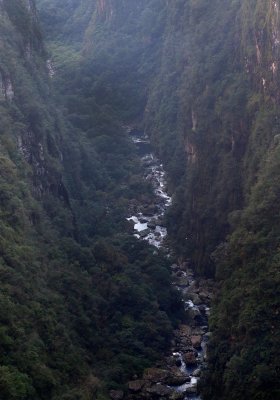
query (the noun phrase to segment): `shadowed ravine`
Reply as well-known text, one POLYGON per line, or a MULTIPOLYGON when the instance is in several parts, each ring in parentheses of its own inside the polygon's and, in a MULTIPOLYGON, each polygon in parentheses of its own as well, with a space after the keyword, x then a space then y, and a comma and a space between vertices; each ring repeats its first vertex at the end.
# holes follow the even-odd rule
MULTIPOLYGON (((201 371, 207 367, 206 360, 206 345, 210 334, 208 330, 208 320, 210 300, 213 290, 213 282, 209 280, 201 280, 195 279, 188 262, 181 262, 170 266, 172 273, 172 283, 180 293, 185 311, 184 321, 174 333, 170 351, 158 365, 145 371, 142 378, 129 382, 129 397, 136 398, 154 398, 161 397, 173 399, 201 399, 198 389, 201 371)), ((147 213, 139 212, 127 219, 134 222, 134 235, 140 240, 145 240, 158 248, 164 248, 169 259, 172 253, 166 242, 167 231, 164 225, 164 215, 168 207, 172 204, 172 200, 167 191, 165 172, 163 166, 154 154, 148 138, 140 133, 130 132, 131 137, 137 148, 142 161, 144 178, 151 181, 156 197, 154 212, 150 208, 147 213)), ((111 393, 114 399, 115 392, 111 393)), ((146 205, 142 205, 144 210, 146 205)))

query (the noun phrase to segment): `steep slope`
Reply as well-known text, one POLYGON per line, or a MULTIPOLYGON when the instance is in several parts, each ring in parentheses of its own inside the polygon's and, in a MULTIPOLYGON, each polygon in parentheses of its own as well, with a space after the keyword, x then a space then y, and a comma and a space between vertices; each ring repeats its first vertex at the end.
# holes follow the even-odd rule
MULTIPOLYGON (((67 121, 59 109, 59 102, 54 95, 50 79, 54 73, 43 42, 34 0, 4 0, 0 3, 1 59, 0 65, 1 161, 1 233, 0 237, 1 255, 0 336, 0 384, 1 396, 6 399, 87 399, 103 395, 104 386, 115 388, 156 360, 168 345, 172 327, 171 319, 176 322, 173 313, 179 306, 177 296, 170 288, 170 274, 163 256, 131 237, 131 228, 125 219, 130 202, 138 195, 137 189, 145 196, 151 188, 141 181, 135 153, 118 120, 112 119, 102 129, 102 123, 95 126, 93 138, 81 124, 84 114, 79 111, 67 121)), ((80 93, 79 102, 83 105, 83 97, 80 93)))
POLYGON ((278 202, 279 140, 279 1, 244 1, 226 2, 217 0, 209 2, 202 1, 175 1, 169 4, 167 21, 160 74, 150 95, 146 118, 147 131, 152 137, 166 163, 175 192, 174 204, 169 215, 169 233, 178 252, 192 259, 194 267, 199 274, 215 274, 221 287, 214 305, 211 320, 212 338, 209 345, 209 367, 204 384, 205 399, 273 399, 279 396, 279 342, 277 338, 279 330, 279 211, 278 202))
POLYGON ((242 159, 246 147, 247 119, 245 115, 245 105, 248 83, 246 73, 241 70, 238 58, 239 46, 235 23, 240 7, 239 2, 229 2, 228 7, 221 7, 221 2, 214 1, 206 5, 204 1, 194 2, 178 2, 169 4, 165 43, 162 54, 162 65, 158 81, 150 96, 146 118, 147 128, 165 160, 170 171, 171 180, 176 186, 175 204, 171 211, 169 231, 179 252, 192 256, 197 271, 206 272, 212 269, 209 256, 215 247, 228 231, 227 215, 230 211, 240 207, 243 203, 242 184, 242 159), (170 87, 175 87, 169 95, 170 87))
POLYGON ((175 323, 180 307, 177 298, 170 288, 170 277, 165 258, 127 235, 126 212, 137 196, 148 198, 149 187, 141 182, 136 156, 126 134, 127 125, 139 128, 144 126, 168 171, 170 191, 175 194, 168 218, 170 240, 178 256, 190 258, 197 273, 218 278, 219 292, 213 306, 211 321, 212 334, 208 351, 208 368, 203 377, 204 398, 213 400, 250 399, 271 400, 279 397, 279 208, 277 203, 279 195, 279 1, 183 0, 95 0, 40 0, 40 9, 54 63, 48 62, 42 42, 33 1, 2 0, 1 5, 1 36, 8 38, 2 44, 1 73, 3 134, 1 138, 2 170, 1 196, 3 219, 1 237, 3 295, 1 319, 1 389, 7 399, 86 399, 105 396, 102 387, 117 388, 134 373, 138 374, 168 347, 171 331, 171 314, 175 323), (51 95, 46 65, 54 76, 52 80, 64 115, 54 110, 58 103, 51 95))

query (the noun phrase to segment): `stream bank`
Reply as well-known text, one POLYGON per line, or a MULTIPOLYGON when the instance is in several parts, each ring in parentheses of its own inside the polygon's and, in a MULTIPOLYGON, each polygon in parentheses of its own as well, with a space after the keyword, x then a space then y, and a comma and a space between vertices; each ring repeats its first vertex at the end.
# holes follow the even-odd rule
MULTIPOLYGON (((128 394, 125 395, 122 391, 110 391, 112 400, 120 400, 124 397, 131 400, 154 399, 187 400, 185 399, 201 400, 198 391, 198 385, 202 369, 206 368, 207 350, 207 344, 210 334, 208 328, 208 318, 210 311, 210 304, 214 289, 214 284, 213 280, 195 279, 189 262, 181 262, 170 266, 172 275, 172 284, 180 293, 184 305, 185 317, 183 322, 174 333, 174 337, 171 344, 170 351, 154 368, 149 368, 145 370, 142 377, 137 377, 128 383, 128 394)), ((126 219, 133 224, 134 236, 141 240, 145 240, 157 248, 165 249, 168 258, 170 252, 165 243, 167 232, 164 222, 164 215, 167 209, 172 203, 172 198, 168 193, 163 166, 153 153, 148 137, 139 132, 131 131, 130 135, 137 148, 143 167, 143 174, 146 180, 151 182, 155 195, 155 204, 143 205, 132 215, 126 219)))

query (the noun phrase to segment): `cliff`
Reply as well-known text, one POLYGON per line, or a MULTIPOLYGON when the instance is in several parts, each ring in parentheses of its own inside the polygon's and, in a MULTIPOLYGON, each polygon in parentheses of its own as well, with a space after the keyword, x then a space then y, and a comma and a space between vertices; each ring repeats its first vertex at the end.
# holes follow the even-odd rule
MULTIPOLYGON (((126 221, 127 211, 132 201, 139 196, 149 196, 150 187, 143 180, 135 151, 112 105, 106 102, 111 90, 102 98, 101 82, 92 96, 89 91, 95 84, 89 81, 89 63, 82 64, 78 38, 74 48, 66 42, 67 54, 62 67, 52 60, 44 42, 34 0, 1 0, 0 5, 0 114, 1 118, 0 157, 1 172, 0 181, 0 272, 1 280, 0 311, 0 397, 9 400, 77 399, 108 398, 108 389, 120 388, 129 378, 154 362, 169 343, 172 327, 177 318, 170 310, 180 308, 177 296, 170 287, 170 275, 165 258, 132 237, 130 224, 126 221)), ((87 6, 86 2, 64 2, 69 19, 74 6, 87 6)), ((70 31, 74 26, 68 21, 70 31)), ((87 26, 87 19, 80 22, 87 26)), ((82 7, 75 16, 81 15, 82 7)))
MULTIPOLYGON (((277 273, 278 210, 277 206, 278 186, 277 172, 278 168, 279 92, 279 2, 206 0, 175 1, 97 2, 85 29, 81 47, 86 67, 83 71, 84 82, 95 82, 94 91, 98 106, 106 104, 117 119, 140 125, 142 112, 143 124, 168 172, 170 190, 173 194, 173 204, 167 217, 169 238, 178 257, 188 258, 198 274, 217 278, 221 289, 212 310, 211 325, 213 335, 209 345, 209 370, 205 373, 204 396, 210 399, 252 398, 271 399, 277 395, 277 375, 278 343, 274 334, 279 330, 277 293, 278 279, 277 273), (131 104, 138 105, 132 111, 131 104)), ((96 115, 86 129, 96 122, 96 115)))
POLYGON ((151 187, 143 181, 136 152, 127 135, 128 128, 135 127, 148 134, 168 173, 169 192, 173 194, 173 203, 167 216, 169 240, 177 259, 188 259, 198 275, 216 278, 218 289, 210 320, 212 334, 208 348, 208 366, 202 377, 202 388, 205 400, 248 399, 273 400, 279 395, 279 197, 280 191, 279 166, 279 1, 227 0, 126 0, 38 0, 40 15, 33 0, 1 0, 0 5, 0 76, 1 154, 0 201, 1 205, 0 260, 1 287, 0 306, 0 390, 5 399, 108 399, 108 389, 123 390, 125 382, 158 360, 169 345, 172 332, 180 317, 180 301, 172 289, 168 264, 163 254, 131 237, 131 228, 126 221, 127 210, 137 206, 138 198, 150 202, 151 187), (40 27, 41 20, 48 43, 47 50, 40 27))
POLYGON ((204 384, 204 395, 206 399, 239 399, 250 398, 271 399, 277 396, 278 369, 277 365, 278 353, 275 332, 279 330, 279 307, 278 296, 279 278, 276 272, 278 263, 278 208, 276 199, 279 188, 277 176, 279 153, 278 140, 279 120, 279 1, 246 1, 226 2, 218 1, 175 1, 168 4, 168 16, 159 77, 150 94, 146 111, 146 127, 168 168, 171 186, 174 191, 174 203, 169 216, 169 232, 178 253, 190 258, 196 271, 201 274, 215 275, 220 285, 220 291, 213 308, 211 320, 212 338, 209 345, 208 363, 209 367, 204 384))

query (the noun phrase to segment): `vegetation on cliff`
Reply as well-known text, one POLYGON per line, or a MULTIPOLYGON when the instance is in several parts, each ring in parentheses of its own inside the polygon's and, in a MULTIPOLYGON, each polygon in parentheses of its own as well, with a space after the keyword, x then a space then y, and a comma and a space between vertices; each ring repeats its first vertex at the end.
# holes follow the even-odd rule
POLYGON ((279 396, 279 342, 277 338, 279 330, 279 222, 278 218, 279 164, 279 44, 279 1, 200 1, 176 1, 169 3, 161 70, 150 96, 146 118, 147 128, 165 161, 174 190, 174 204, 168 216, 170 236, 177 251, 186 257, 190 257, 197 273, 210 276, 215 274, 220 286, 219 294, 213 306, 210 327, 213 333, 208 352, 208 368, 203 385, 204 399, 273 399, 279 396))
POLYGON ((1 152, 1 238, 0 361, 0 395, 6 399, 87 399, 102 395, 104 384, 111 388, 117 387, 157 359, 167 346, 180 309, 177 296, 170 287, 170 275, 165 258, 131 236, 131 226, 125 219, 131 200, 141 196, 149 198, 151 189, 142 179, 136 155, 122 125, 123 119, 114 108, 116 89, 110 89, 101 96, 105 84, 96 62, 91 70, 89 61, 73 70, 72 47, 70 60, 62 66, 64 77, 57 72, 57 81, 53 81, 58 93, 54 97, 52 85, 53 67, 43 42, 34 0, 3 0, 0 5, 1 52, 0 74, 1 152), (100 73, 100 80, 93 80, 90 75, 100 73))
POLYGON ((248 399, 271 400, 279 396, 279 197, 279 105, 280 1, 244 0, 126 0, 38 0, 40 17, 33 0, 1 0, 0 5, 0 77, 1 155, 0 200, 1 204, 0 389, 4 399, 87 399, 104 396, 103 387, 118 388, 126 380, 156 360, 168 345, 172 329, 180 315, 180 302, 170 287, 170 273, 164 256, 130 236, 130 225, 125 220, 128 209, 136 197, 149 199, 150 186, 142 181, 137 157, 126 133, 127 125, 144 126, 166 167, 174 200, 167 219, 170 240, 177 255, 189 258, 198 274, 217 277, 219 287, 210 322, 213 334, 209 344, 208 368, 204 376, 204 399, 215 400, 248 399), (46 50, 38 20, 43 24, 48 46, 46 50))

